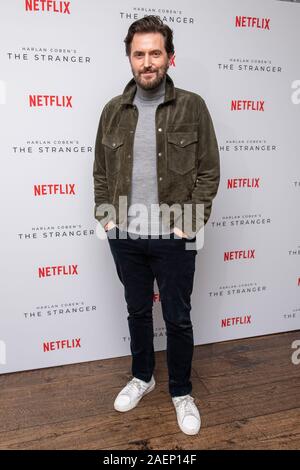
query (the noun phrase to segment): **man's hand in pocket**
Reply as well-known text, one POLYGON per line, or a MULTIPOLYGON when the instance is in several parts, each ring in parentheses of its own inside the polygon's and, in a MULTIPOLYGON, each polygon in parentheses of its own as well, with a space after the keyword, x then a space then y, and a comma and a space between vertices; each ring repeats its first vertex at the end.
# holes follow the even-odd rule
POLYGON ((104 227, 104 229, 106 232, 117 225, 112 221, 109 221, 104 227))
POLYGON ((177 227, 175 225, 174 229, 173 229, 175 234, 182 238, 187 238, 187 234, 177 227))

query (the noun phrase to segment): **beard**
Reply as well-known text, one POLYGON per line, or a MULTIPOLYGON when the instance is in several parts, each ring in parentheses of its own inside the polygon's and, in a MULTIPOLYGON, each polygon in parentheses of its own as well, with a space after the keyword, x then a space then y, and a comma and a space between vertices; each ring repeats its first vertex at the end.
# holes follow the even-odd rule
POLYGON ((157 69, 149 68, 151 69, 145 69, 140 72, 134 72, 133 68, 132 67, 132 72, 135 79, 135 80, 140 87, 145 90, 150 90, 154 89, 160 85, 164 79, 166 74, 169 67, 169 66, 168 62, 166 64, 157 69), (147 77, 142 73, 150 71, 148 72, 154 72, 152 76, 147 77))

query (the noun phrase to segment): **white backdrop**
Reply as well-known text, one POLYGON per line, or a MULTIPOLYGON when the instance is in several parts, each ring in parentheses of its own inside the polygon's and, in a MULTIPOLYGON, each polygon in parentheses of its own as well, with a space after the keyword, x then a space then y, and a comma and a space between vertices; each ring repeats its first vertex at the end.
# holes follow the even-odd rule
MULTIPOLYGON (((130 23, 146 14, 157 14, 174 30, 175 58, 169 72, 176 86, 196 92, 205 99, 212 116, 220 148, 221 166, 221 181, 210 219, 206 227, 204 248, 198 252, 192 304, 195 345, 297 329, 300 325, 300 233, 299 210, 300 180, 299 148, 300 88, 299 52, 300 34, 300 3, 274 0, 208 0, 171 1, 158 1, 98 0, 44 1, 0 0, 0 31, 1 281, 0 340, 0 373, 122 356, 130 354, 126 304, 107 241, 98 239, 95 234, 92 168, 95 138, 100 114, 105 103, 112 97, 121 93, 132 76, 123 42, 130 23), (242 109, 245 99, 261 110, 242 109)), ((156 284, 154 304, 155 350, 165 350, 166 335, 156 284)))

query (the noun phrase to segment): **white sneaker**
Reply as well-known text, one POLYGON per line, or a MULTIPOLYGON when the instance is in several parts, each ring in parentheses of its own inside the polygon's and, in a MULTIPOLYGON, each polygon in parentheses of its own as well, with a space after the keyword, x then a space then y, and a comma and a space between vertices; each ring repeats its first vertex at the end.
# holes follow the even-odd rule
POLYGON ((189 395, 183 395, 185 396, 171 397, 176 410, 178 424, 180 428, 185 434, 192 435, 196 434, 200 431, 201 421, 200 414, 194 402, 194 398, 189 395))
POLYGON ((114 404, 114 408, 118 411, 123 412, 128 411, 136 407, 142 397, 153 390, 155 387, 155 381, 153 375, 149 383, 145 382, 135 377, 120 391, 115 400, 114 404))

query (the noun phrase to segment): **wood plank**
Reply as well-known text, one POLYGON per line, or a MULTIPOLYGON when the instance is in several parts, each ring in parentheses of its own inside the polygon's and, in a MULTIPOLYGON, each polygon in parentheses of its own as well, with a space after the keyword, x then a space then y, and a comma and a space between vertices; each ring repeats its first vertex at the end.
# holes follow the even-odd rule
POLYGON ((202 416, 202 429, 198 436, 185 436, 177 426, 175 411, 168 392, 168 377, 165 351, 156 353, 156 389, 144 398, 137 408, 127 413, 118 413, 113 408, 114 397, 131 377, 131 357, 104 360, 10 374, 0 375, 0 449, 7 449, 182 449, 250 448, 255 449, 271 448, 300 449, 300 367, 291 363, 291 342, 299 337, 299 332, 286 333, 201 346, 195 348, 192 373, 193 394, 202 416))

